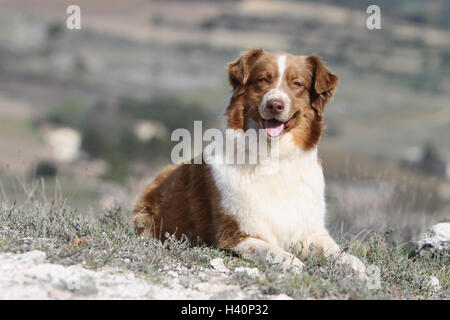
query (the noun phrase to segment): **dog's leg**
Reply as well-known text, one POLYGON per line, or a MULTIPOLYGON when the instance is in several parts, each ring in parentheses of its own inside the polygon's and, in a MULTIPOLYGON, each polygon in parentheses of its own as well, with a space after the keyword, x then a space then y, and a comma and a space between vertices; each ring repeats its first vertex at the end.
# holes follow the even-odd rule
POLYGON ((323 253, 327 257, 336 257, 339 263, 347 265, 355 271, 359 273, 365 273, 365 266, 361 260, 354 256, 346 253, 341 252, 340 248, 326 230, 321 230, 314 232, 310 233, 306 238, 306 240, 303 244, 302 255, 311 255, 317 256, 323 253))
POLYGON ((284 271, 289 270, 300 273, 305 265, 296 257, 292 254, 278 247, 256 238, 247 237, 232 249, 243 257, 247 259, 260 262, 279 265, 284 271))

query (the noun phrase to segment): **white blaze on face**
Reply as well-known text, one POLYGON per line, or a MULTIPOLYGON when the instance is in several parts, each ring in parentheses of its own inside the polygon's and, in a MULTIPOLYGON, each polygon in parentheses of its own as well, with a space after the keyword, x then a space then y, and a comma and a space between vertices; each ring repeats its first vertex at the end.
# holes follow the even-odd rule
POLYGON ((285 108, 282 112, 276 115, 276 119, 279 122, 270 123, 266 123, 266 129, 267 133, 271 136, 275 136, 280 135, 284 127, 283 123, 287 121, 290 113, 290 99, 286 92, 281 89, 282 84, 285 77, 287 55, 279 55, 277 59, 278 73, 278 79, 276 80, 275 87, 267 92, 264 96, 258 110, 262 118, 266 120, 274 119, 274 115, 267 109, 267 105, 268 101, 275 99, 281 100, 284 102, 285 108), (270 124, 271 128, 267 128, 270 124))
POLYGON ((278 64, 278 68, 279 76, 276 87, 277 89, 281 86, 282 80, 284 77, 284 75, 286 67, 286 55, 280 55, 277 62, 278 64))

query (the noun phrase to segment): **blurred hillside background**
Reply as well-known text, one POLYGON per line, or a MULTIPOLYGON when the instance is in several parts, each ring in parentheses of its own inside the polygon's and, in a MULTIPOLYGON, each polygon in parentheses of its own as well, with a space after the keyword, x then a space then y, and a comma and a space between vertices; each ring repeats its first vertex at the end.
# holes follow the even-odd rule
POLYGON ((318 53, 341 79, 337 94, 326 110, 328 126, 319 151, 325 166, 330 226, 334 234, 350 233, 362 237, 371 229, 391 232, 393 240, 409 241, 433 223, 450 219, 450 2, 445 0, 425 1, 418 0, 376 1, 357 0, 323 1, 237 1, 63 0, 0 0, 0 199, 22 203, 38 197, 51 202, 65 199, 84 214, 96 214, 113 205, 131 208, 138 192, 170 158, 170 133, 177 128, 192 128, 194 120, 204 120, 204 127, 217 127, 230 93, 225 66, 243 50, 253 47, 302 55, 318 53), (67 30, 66 25, 66 9, 71 3, 81 6, 82 30, 67 30), (367 8, 372 3, 381 7, 382 30, 366 29, 367 8))

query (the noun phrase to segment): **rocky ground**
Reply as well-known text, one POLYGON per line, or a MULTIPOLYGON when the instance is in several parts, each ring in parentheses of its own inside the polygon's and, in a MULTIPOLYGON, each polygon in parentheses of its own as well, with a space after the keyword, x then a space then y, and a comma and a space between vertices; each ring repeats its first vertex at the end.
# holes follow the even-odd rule
POLYGON ((366 235, 364 240, 351 237, 335 237, 343 250, 356 256, 364 262, 368 271, 367 278, 361 278, 332 259, 299 256, 305 264, 305 269, 299 274, 283 272, 275 265, 255 263, 237 256, 227 251, 205 246, 197 247, 190 246, 188 242, 171 237, 163 242, 154 239, 137 236, 130 221, 128 211, 118 209, 99 216, 83 216, 78 211, 62 205, 37 202, 20 205, 13 203, 0 202, 0 299, 245 299, 448 299, 450 295, 450 253, 448 249, 450 230, 448 223, 441 223, 430 229, 414 249, 404 245, 390 242, 387 234, 372 232, 366 235))
MULTIPOLYGON (((154 284, 141 276, 137 276, 132 272, 110 267, 102 268, 96 271, 90 270, 78 265, 66 266, 49 262, 46 258, 46 252, 34 250, 20 254, 4 252, 0 254, 0 299, 197 299, 201 300, 210 299, 243 299, 251 297, 251 292, 247 292, 241 289, 239 285, 228 285, 226 280, 231 276, 231 271, 224 266, 221 258, 211 261, 211 270, 205 270, 199 274, 200 283, 186 286, 188 280, 181 276, 182 272, 168 271, 168 282, 163 285, 154 284)), ((250 276, 260 276, 257 268, 240 268, 233 273, 246 273, 250 276)), ((267 295, 266 299, 292 299, 285 294, 278 295, 267 295)))

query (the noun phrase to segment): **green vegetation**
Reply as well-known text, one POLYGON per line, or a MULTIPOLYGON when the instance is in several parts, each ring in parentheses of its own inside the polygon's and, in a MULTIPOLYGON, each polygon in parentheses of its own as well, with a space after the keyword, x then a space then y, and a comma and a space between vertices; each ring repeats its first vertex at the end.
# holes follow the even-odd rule
POLYGON ((57 172, 57 168, 55 164, 51 162, 47 161, 40 161, 36 166, 35 172, 34 173, 36 177, 41 177, 45 178, 52 177, 56 177, 57 172))
POLYGON ((384 234, 373 233, 363 242, 353 239, 339 239, 340 245, 349 252, 359 257, 368 265, 378 266, 380 272, 381 287, 377 289, 369 289, 365 280, 352 276, 352 272, 337 264, 336 261, 312 258, 305 259, 306 271, 299 275, 289 274, 282 275, 276 266, 258 265, 234 256, 227 252, 208 247, 191 247, 188 243, 171 238, 163 243, 153 239, 138 237, 133 230, 128 212, 118 208, 111 210, 96 218, 92 216, 87 217, 63 205, 36 202, 28 205, 20 205, 2 202, 0 206, 0 251, 23 252, 36 249, 45 251, 50 261, 66 265, 79 264, 94 269, 107 265, 135 271, 145 276, 153 282, 162 283, 168 266, 173 265, 189 270, 189 279, 184 280, 195 282, 199 271, 209 267, 209 260, 219 257, 223 258, 229 269, 233 270, 238 266, 258 267, 262 276, 257 278, 251 277, 244 273, 234 273, 228 281, 245 289, 256 289, 255 299, 260 294, 286 294, 295 298, 384 299, 450 299, 450 252, 434 253, 428 252, 409 258, 409 251, 402 246, 388 243, 384 234), (430 276, 436 277, 440 283, 440 290, 430 285, 430 276))
POLYGON ((201 120, 206 121, 210 120, 212 116, 217 114, 214 112, 213 114, 206 112, 206 108, 200 104, 193 102, 186 102, 177 97, 170 96, 168 97, 160 96, 148 101, 139 101, 129 98, 122 98, 119 103, 119 113, 134 119, 144 119, 153 120, 164 123, 168 130, 172 131, 178 128, 185 128, 189 130, 193 130, 193 122, 196 120, 201 120))
POLYGON ((59 125, 64 125, 72 127, 78 127, 83 122, 87 107, 83 101, 79 99, 65 99, 57 108, 53 109, 47 114, 46 119, 52 123, 59 125))
POLYGON ((116 106, 112 106, 101 100, 90 108, 78 100, 66 100, 57 108, 48 113, 46 120, 57 125, 63 125, 78 129, 82 134, 82 149, 88 153, 91 157, 105 160, 109 165, 109 169, 103 178, 122 181, 129 175, 129 165, 135 161, 148 161, 155 165, 168 162, 172 145, 169 133, 178 128, 186 128, 192 131, 194 120, 202 120, 208 122, 212 117, 201 104, 183 101, 176 97, 157 97, 148 101, 141 101, 129 98, 121 98, 116 106), (142 120, 150 120, 160 124, 166 129, 163 133, 156 135, 147 141, 140 141, 134 132, 135 123, 142 120))

